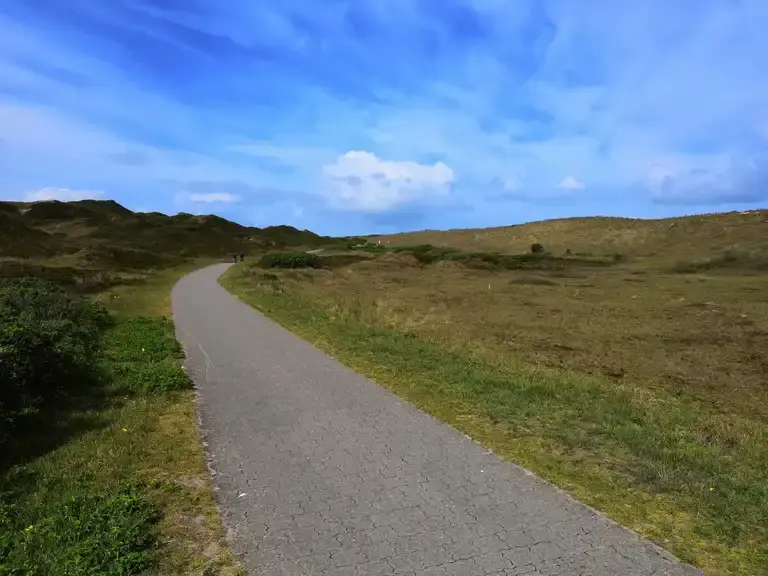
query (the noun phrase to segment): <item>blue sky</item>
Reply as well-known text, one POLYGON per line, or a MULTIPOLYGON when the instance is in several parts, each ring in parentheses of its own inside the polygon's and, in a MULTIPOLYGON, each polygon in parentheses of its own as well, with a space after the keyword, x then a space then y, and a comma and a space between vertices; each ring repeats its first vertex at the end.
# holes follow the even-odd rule
POLYGON ((0 0, 0 199, 111 197, 132 209, 217 214, 251 225, 289 224, 331 234, 499 225, 556 217, 599 214, 652 217, 768 206, 768 4, 763 0, 465 0, 271 0, 224 2, 217 0, 0 0))

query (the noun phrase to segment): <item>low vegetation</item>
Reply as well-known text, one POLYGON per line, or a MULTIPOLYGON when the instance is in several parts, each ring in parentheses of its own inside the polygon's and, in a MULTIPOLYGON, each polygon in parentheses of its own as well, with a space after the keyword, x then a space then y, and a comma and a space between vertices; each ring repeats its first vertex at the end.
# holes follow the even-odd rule
POLYGON ((126 486, 105 494, 81 493, 56 502, 48 509, 40 513, 31 524, 29 510, 12 505, 4 505, 0 510, 0 575, 26 574, 88 576, 140 574, 153 566, 152 550, 155 544, 154 526, 158 515, 157 509, 140 488, 126 486))
POLYGON ((642 260, 645 265, 660 268, 674 266, 676 262, 694 262, 715 258, 729 250, 762 258, 768 253, 764 238, 768 224, 768 210, 746 211, 660 219, 641 219, 600 217, 559 219, 493 228, 438 231, 432 230, 370 237, 367 241, 387 247, 405 245, 430 244, 449 247, 466 252, 482 252, 523 253, 528 251, 533 243, 542 244, 551 254, 565 254, 568 250, 575 254, 595 253, 607 256, 618 253, 633 261, 642 260))
POLYGON ((319 236, 309 231, 286 226, 260 228, 244 226, 216 216, 201 216, 181 213, 171 216, 158 213, 135 213, 112 201, 85 200, 77 202, 0 202, 0 278, 32 276, 67 284, 83 293, 96 293, 114 286, 133 282, 148 270, 179 266, 193 258, 210 257, 217 259, 237 253, 253 254, 271 250, 328 246, 345 246, 347 241, 319 236))
MULTIPOLYGON (((361 372, 507 457, 519 462, 711 574, 766 574, 768 563, 768 355, 768 293, 751 260, 716 254, 705 257, 729 263, 682 274, 670 268, 670 255, 641 254, 627 245, 588 246, 576 242, 556 254, 548 250, 559 243, 546 239, 547 250, 533 251, 530 240, 518 254, 464 251, 458 242, 446 249, 429 244, 388 244, 385 239, 350 246, 347 253, 367 255, 337 267, 322 253, 315 269, 265 271, 256 266, 234 267, 221 282, 237 295, 361 372)), ((760 251, 758 237, 745 250, 760 251)))
POLYGON ((93 369, 96 347, 101 334, 109 323, 109 317, 104 309, 47 281, 31 278, 0 282, 0 440, 6 438, 19 420, 36 416, 45 405, 61 402, 66 394, 77 390, 97 377, 93 369))
POLYGON ((170 288, 181 275, 217 259, 198 259, 209 254, 226 255, 238 247, 289 245, 299 236, 311 242, 314 235, 293 230, 247 229, 220 219, 191 216, 137 215, 112 202, 44 203, 29 204, 0 203, 0 575, 34 575, 221 574, 239 574, 239 568, 226 546, 196 428, 196 410, 189 380, 180 365, 181 353, 170 319, 170 288), (280 233, 293 237, 281 244, 280 233))
POLYGON ((263 255, 259 262, 262 267, 267 268, 315 268, 319 266, 321 260, 316 255, 304 252, 275 252, 263 255))
POLYGON ((764 273, 768 272, 768 253, 762 253, 758 252, 752 253, 733 250, 727 250, 720 254, 703 260, 691 261, 678 261, 670 271, 690 274, 714 271, 719 271, 723 272, 734 271, 738 274, 747 271, 758 273, 764 273))
MULTIPOLYGON (((365 253, 410 256, 414 262, 421 264, 435 264, 441 262, 450 262, 476 268, 503 270, 538 269, 562 269, 575 266, 603 266, 612 264, 622 259, 614 257, 590 257, 585 254, 574 256, 569 255, 560 257, 547 253, 541 244, 533 244, 530 253, 516 254, 507 254, 496 252, 464 252, 455 248, 435 246, 430 244, 389 246, 378 244, 364 244, 354 246, 351 250, 365 253)), ((314 268, 327 267, 325 259, 315 261, 314 268)), ((402 258, 393 258, 402 262, 402 258)))
POLYGON ((157 574, 202 573, 237 574, 237 564, 226 549, 197 435, 194 405, 189 380, 179 363, 181 352, 168 315, 167 293, 178 275, 201 264, 190 264, 183 268, 153 273, 141 284, 119 288, 90 300, 56 284, 36 279, 6 280, 0 294, 2 325, 2 408, 5 415, 0 464, 0 574, 71 575, 113 575, 138 574, 148 569, 157 574))

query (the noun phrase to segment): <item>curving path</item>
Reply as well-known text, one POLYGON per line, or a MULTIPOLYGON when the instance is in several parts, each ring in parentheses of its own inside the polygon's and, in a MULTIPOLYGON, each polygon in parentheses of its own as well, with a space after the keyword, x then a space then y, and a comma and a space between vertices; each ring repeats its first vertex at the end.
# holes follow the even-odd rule
POLYGON ((217 284, 217 278, 229 265, 221 264, 198 271, 182 279, 173 290, 173 308, 179 337, 187 353, 187 368, 197 384, 202 428, 217 497, 235 554, 241 555, 249 574, 278 575, 537 575, 587 575, 591 576, 690 575, 700 573, 517 466, 499 461, 492 453, 337 362, 236 299, 217 284))

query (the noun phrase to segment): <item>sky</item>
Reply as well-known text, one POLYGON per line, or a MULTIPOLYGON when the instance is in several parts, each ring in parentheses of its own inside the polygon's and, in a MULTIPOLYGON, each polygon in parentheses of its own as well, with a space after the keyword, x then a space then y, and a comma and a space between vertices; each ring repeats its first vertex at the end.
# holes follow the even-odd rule
POLYGON ((109 198, 138 211, 213 213, 252 226, 286 224, 334 235, 503 225, 559 217, 597 215, 656 217, 768 207, 768 3, 764 0, 403 0, 110 0, 0 0, 0 199, 24 200, 109 198))

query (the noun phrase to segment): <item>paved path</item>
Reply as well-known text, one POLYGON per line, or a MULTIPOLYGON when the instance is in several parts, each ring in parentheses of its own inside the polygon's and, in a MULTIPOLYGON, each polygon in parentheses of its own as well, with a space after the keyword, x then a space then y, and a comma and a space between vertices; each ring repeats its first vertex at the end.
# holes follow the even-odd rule
POLYGON ((215 280, 229 265, 217 265, 186 276, 173 290, 173 306, 178 330, 188 355, 188 367, 198 386, 202 427, 214 475, 214 485, 235 554, 241 554, 249 574, 278 575, 310 574, 319 575, 583 575, 596 576, 685 575, 700 574, 515 465, 500 462, 492 453, 345 367, 229 295, 215 280))

